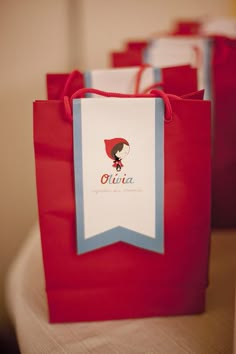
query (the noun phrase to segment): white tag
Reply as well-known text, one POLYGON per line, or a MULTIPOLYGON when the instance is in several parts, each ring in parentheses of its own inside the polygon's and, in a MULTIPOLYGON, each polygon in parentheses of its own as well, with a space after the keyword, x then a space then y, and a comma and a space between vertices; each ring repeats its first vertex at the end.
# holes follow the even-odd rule
POLYGON ((163 215, 164 181, 164 124, 163 103, 161 99, 149 98, 145 99, 133 98, 129 99, 119 98, 88 99, 74 100, 74 154, 77 230, 78 254, 122 240, 137 246, 160 252, 163 252, 163 215))
MULTIPOLYGON (((120 92, 126 94, 134 94, 135 85, 139 69, 137 66, 132 68, 121 68, 101 70, 96 70, 85 73, 85 86, 88 88, 94 88, 105 91, 112 92, 120 92)), ((140 92, 141 92, 153 83, 161 81, 161 70, 157 68, 150 68, 145 69, 142 74, 142 78, 140 84, 140 92)), ((91 95, 92 97, 95 95, 91 95)))

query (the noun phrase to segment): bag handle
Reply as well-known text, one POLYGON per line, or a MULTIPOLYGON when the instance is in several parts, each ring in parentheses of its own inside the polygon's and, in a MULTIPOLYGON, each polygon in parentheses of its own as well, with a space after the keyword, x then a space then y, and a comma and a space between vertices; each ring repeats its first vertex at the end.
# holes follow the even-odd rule
POLYGON ((66 81, 62 92, 61 91, 60 99, 64 100, 64 97, 68 95, 68 90, 70 86, 72 81, 73 81, 76 76, 81 76, 82 74, 81 72, 77 70, 73 70, 69 75, 66 81))
POLYGON ((149 64, 142 64, 139 68, 139 69, 136 75, 135 84, 134 92, 135 94, 139 94, 140 93, 145 94, 152 90, 153 89, 163 86, 163 82, 158 82, 154 83, 146 88, 141 92, 140 91, 140 86, 141 80, 143 73, 147 68, 151 68, 152 66, 149 64))
POLYGON ((110 92, 107 92, 92 88, 84 88, 77 90, 70 98, 67 96, 64 97, 64 104, 66 116, 66 119, 71 122, 72 122, 73 119, 72 114, 72 107, 71 109, 73 99, 78 98, 82 98, 85 94, 90 93, 95 94, 106 97, 125 98, 152 98, 159 97, 163 99, 165 107, 165 120, 166 122, 170 122, 172 120, 173 116, 172 105, 171 107, 170 99, 181 99, 181 97, 173 95, 169 95, 160 90, 152 90, 150 93, 146 94, 126 94, 110 92))

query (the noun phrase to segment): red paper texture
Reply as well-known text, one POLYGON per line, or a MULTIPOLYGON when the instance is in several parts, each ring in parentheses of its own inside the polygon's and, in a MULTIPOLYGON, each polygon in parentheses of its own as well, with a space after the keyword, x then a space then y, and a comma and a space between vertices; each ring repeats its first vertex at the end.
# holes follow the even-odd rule
POLYGON ((212 63, 212 92, 214 105, 213 108, 213 169, 212 192, 212 218, 213 226, 218 227, 236 227, 236 117, 235 113, 236 93, 236 40, 220 37, 216 37, 214 41, 212 63))

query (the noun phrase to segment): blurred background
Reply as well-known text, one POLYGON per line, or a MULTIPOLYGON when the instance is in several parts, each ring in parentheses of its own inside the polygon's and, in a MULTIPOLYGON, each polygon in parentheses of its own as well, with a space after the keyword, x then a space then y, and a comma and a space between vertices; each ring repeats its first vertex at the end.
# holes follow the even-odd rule
POLYGON ((227 16, 234 15, 236 7, 233 0, 118 0, 20 0, 0 0, 0 34, 1 42, 0 71, 0 86, 1 154, 0 215, 1 219, 0 248, 1 265, 0 270, 0 336, 2 344, 12 340, 7 312, 5 304, 4 285, 8 269, 31 227, 37 221, 37 207, 34 168, 32 125, 32 102, 36 99, 46 99, 46 87, 45 76, 47 72, 68 72, 75 68, 80 70, 102 68, 109 66, 109 51, 114 50, 120 50, 124 41, 128 39, 145 39, 154 33, 168 31, 175 20, 203 18, 209 16, 227 16))

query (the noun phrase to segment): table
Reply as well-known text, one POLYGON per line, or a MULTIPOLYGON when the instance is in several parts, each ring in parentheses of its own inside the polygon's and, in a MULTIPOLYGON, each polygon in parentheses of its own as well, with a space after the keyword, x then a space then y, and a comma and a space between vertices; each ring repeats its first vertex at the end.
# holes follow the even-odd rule
POLYGON ((236 266, 236 230, 214 230, 212 237, 210 272, 210 285, 207 292, 207 310, 204 314, 192 316, 185 316, 162 318, 148 318, 144 319, 78 323, 58 324, 49 324, 47 316, 47 305, 45 291, 39 228, 35 224, 25 243, 11 267, 8 274, 6 287, 7 297, 7 304, 17 335, 19 346, 22 354, 69 353, 80 353, 123 354, 128 353, 169 354, 231 354, 233 349, 234 313, 236 266))

